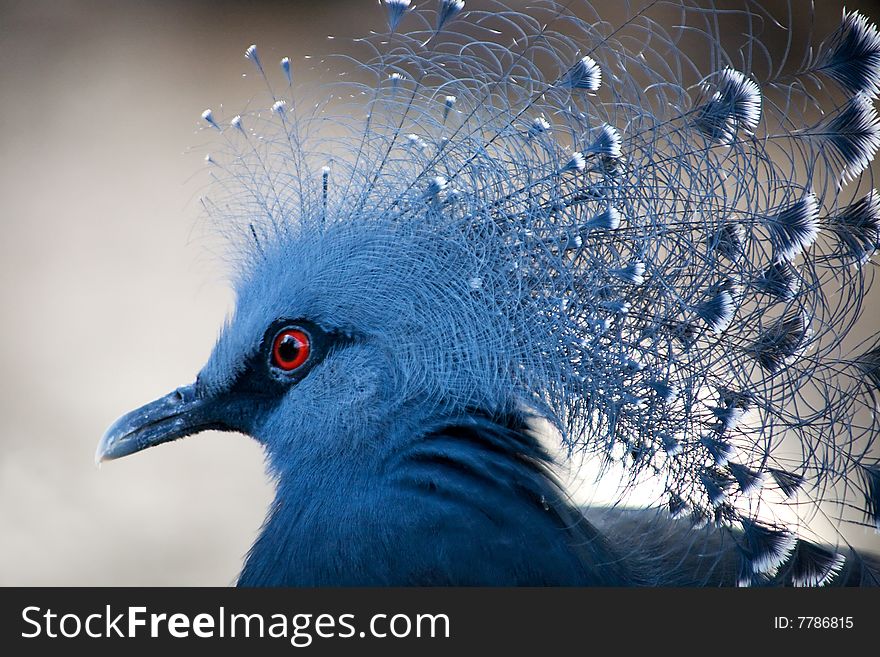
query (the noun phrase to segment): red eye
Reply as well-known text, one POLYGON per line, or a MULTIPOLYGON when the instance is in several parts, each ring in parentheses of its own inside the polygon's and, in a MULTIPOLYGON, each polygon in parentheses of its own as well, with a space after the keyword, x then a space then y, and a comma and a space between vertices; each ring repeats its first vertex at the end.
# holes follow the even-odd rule
POLYGON ((276 336, 273 343, 272 356, 273 365, 286 372, 290 372, 299 368, 308 360, 310 353, 310 339, 307 333, 298 329, 285 329, 276 336))

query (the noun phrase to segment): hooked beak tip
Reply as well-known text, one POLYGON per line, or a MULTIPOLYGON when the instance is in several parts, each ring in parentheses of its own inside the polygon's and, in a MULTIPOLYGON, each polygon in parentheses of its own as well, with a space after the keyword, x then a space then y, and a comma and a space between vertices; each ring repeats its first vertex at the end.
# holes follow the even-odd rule
POLYGON ((124 415, 111 425, 99 442, 95 454, 95 466, 100 466, 103 462, 117 459, 153 446, 174 440, 211 427, 213 423, 205 417, 205 401, 197 396, 194 385, 179 388, 169 394, 124 415))
POLYGON ((97 447, 94 456, 94 461, 96 468, 100 469, 102 463, 106 460, 112 460, 112 458, 108 458, 106 451, 106 434, 102 438, 97 447))

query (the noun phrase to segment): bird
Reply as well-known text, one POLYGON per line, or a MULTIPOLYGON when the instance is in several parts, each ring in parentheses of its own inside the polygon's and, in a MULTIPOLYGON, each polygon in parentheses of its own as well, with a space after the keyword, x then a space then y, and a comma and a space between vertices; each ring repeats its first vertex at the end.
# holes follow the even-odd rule
POLYGON ((270 68, 255 44, 243 53, 261 88, 247 111, 229 117, 206 109, 199 122, 212 145, 204 164, 212 180, 202 206, 220 235, 236 301, 207 362, 192 382, 118 419, 100 440, 96 459, 108 461, 206 430, 244 432, 262 445, 275 496, 236 582, 241 586, 863 586, 880 584, 880 560, 851 546, 845 530, 880 531, 880 338, 854 343, 880 247, 880 194, 872 188, 872 164, 880 144, 880 32, 865 14, 845 10, 837 28, 806 42, 757 1, 723 11, 702 0, 654 0, 611 22, 589 4, 544 0, 522 10, 499 2, 382 0, 384 27, 350 41, 351 50, 302 64, 327 68, 333 80, 309 86, 289 56, 270 68), (577 503, 565 477, 582 458, 596 465, 601 476, 622 471, 621 491, 652 485, 657 495, 641 507, 577 503), (812 529, 819 520, 834 527, 830 537, 812 529))

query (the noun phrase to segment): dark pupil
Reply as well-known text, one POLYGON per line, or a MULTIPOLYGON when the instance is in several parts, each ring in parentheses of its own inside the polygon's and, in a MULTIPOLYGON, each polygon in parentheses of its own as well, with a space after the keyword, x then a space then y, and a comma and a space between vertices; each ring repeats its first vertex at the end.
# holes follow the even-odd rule
POLYGON ((296 337, 289 335, 283 337, 278 347, 278 357, 284 362, 293 362, 297 357, 301 348, 301 343, 296 337))

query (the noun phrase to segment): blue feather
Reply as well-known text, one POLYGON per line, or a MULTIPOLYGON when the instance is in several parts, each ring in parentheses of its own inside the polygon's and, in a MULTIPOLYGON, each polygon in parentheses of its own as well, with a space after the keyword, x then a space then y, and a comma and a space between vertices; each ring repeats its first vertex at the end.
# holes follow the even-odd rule
POLYGON ((778 487, 785 496, 790 498, 797 494, 803 485, 804 481, 804 477, 800 475, 784 470, 776 468, 769 468, 768 471, 778 487))
POLYGON ((758 574, 775 575, 780 565, 788 559, 796 544, 797 538, 786 530, 762 524, 745 518, 741 523, 743 531, 743 551, 747 555, 753 573, 758 574))
POLYGON ((696 110, 695 125, 709 140, 723 144, 730 144, 736 139, 740 131, 753 131, 760 121, 762 102, 760 89, 757 84, 742 73, 728 67, 719 73, 714 94, 696 110))
POLYGON ((668 509, 671 517, 676 519, 682 517, 687 508, 685 503, 677 494, 670 494, 668 502, 668 509))
POLYGON ((746 495, 750 495, 760 489, 763 483, 763 478, 761 474, 739 463, 729 463, 728 468, 739 486, 742 493, 746 495))
POLYGON ((818 199, 812 194, 807 194, 798 201, 774 214, 765 217, 763 221, 768 228, 772 245, 780 260, 791 260, 814 242, 818 234, 819 228, 818 220, 819 208, 818 199))
POLYGON ((290 60, 288 57, 285 57, 280 60, 280 65, 283 73, 287 82, 288 86, 292 85, 293 80, 292 79, 290 60))
POLYGON ((585 153, 591 155, 595 155, 606 158, 616 159, 621 157, 621 147, 622 141, 620 133, 612 126, 605 124, 598 129, 598 133, 585 153))
POLYGON ((742 249, 746 238, 746 232, 742 224, 736 223, 726 223, 716 232, 712 241, 710 247, 715 249, 723 256, 731 260, 735 260, 739 258, 742 253, 742 249))
POLYGON ((465 4, 463 0, 439 0, 439 6, 437 16, 436 31, 440 32, 446 25, 450 21, 462 11, 465 4))
POLYGON ((457 102, 457 97, 453 95, 447 95, 444 99, 444 107, 443 122, 445 123, 448 119, 450 113, 454 107, 457 102))
POLYGON ((701 444, 703 445, 713 460, 716 466, 723 467, 727 465, 728 461, 734 454, 734 448, 730 443, 716 436, 708 435, 703 435, 700 439, 701 444))
POLYGON ((620 215, 614 207, 610 207, 595 215, 582 226, 581 233, 582 237, 587 237, 593 230, 616 230, 620 225, 620 215))
POLYGON ((572 172, 580 172, 584 170, 586 166, 586 161, 582 152, 574 151, 564 165, 561 170, 563 173, 572 172))
POLYGON ((789 301, 793 299, 797 296, 799 281, 795 270, 789 265, 785 261, 777 260, 767 268, 756 282, 758 289, 783 301, 789 301))
POLYGON ((575 63, 561 80, 561 85, 568 88, 591 91, 597 91, 601 84, 602 73, 597 63, 589 56, 584 56, 575 63))
POLYGON ((763 368, 772 374, 793 363, 806 347, 806 343, 811 335, 811 331, 806 318, 803 314, 798 313, 780 318, 774 322, 758 337, 753 346, 758 361, 763 368))
POLYGON ((261 60, 259 56, 257 45, 253 44, 247 48, 245 52, 245 58, 252 62, 252 63, 261 75, 265 76, 261 60))
POLYGON ((832 162, 840 168, 843 181, 849 181, 854 179, 867 169, 880 147, 880 124, 873 103, 869 97, 864 94, 858 94, 851 99, 836 113, 804 132, 818 142, 820 148, 832 162))
POLYGON ((665 381, 651 381, 647 384, 657 393, 658 399, 665 403, 669 403, 677 397, 679 393, 678 389, 665 381))
POLYGON ((621 268, 614 268, 609 270, 610 274, 621 279, 625 282, 634 285, 641 285, 644 281, 645 265, 641 262, 635 262, 621 268))
POLYGON ((207 109, 202 112, 201 117, 205 122, 213 128, 220 130, 219 126, 216 122, 214 117, 213 110, 207 109))
POLYGON ((387 13, 387 18, 389 29, 392 32, 396 31, 399 24, 405 13, 410 10, 411 0, 383 0, 387 13))
POLYGON ((792 556, 788 574, 794 586, 803 587, 811 587, 824 586, 836 576, 844 566, 846 559, 843 555, 812 542, 800 539, 792 556))
POLYGON ((733 298, 730 293, 723 290, 696 308, 695 311, 700 318, 716 333, 721 333, 728 327, 732 320, 735 309, 733 298))
POLYGON ((836 32, 831 35, 824 45, 824 52, 818 59, 812 70, 821 72, 838 82, 844 89, 853 94, 868 94, 875 97, 880 91, 880 31, 858 12, 845 12, 842 23, 836 32))
POLYGON ((726 488, 730 483, 728 479, 719 471, 708 470, 700 471, 699 478, 704 488, 710 504, 713 507, 717 507, 724 503, 727 499, 726 488))
POLYGON ((840 210, 835 214, 826 218, 825 222, 828 226, 838 237, 845 249, 848 258, 853 260, 860 264, 864 264, 880 246, 880 195, 873 189, 869 194, 840 210))
POLYGON ((671 456, 675 456, 681 453, 682 449, 681 443, 673 436, 663 433, 665 434, 661 434, 661 441, 664 451, 671 456))
POLYGON ((711 410, 718 420, 718 431, 721 432, 735 428, 745 414, 747 408, 731 404, 729 405, 712 407, 711 410))

